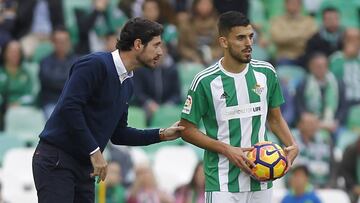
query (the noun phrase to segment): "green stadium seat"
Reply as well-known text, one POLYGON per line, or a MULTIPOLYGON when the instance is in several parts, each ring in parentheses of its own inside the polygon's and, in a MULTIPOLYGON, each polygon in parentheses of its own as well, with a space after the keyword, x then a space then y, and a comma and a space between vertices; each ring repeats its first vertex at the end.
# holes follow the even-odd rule
POLYGON ((188 91, 193 80, 196 74, 203 70, 204 70, 204 66, 200 64, 194 63, 182 63, 181 65, 180 63, 178 68, 181 86, 182 98, 185 99, 188 91))
POLYGON ((306 72, 305 71, 302 67, 294 65, 280 65, 282 66, 278 66, 276 71, 279 78, 286 86, 291 94, 295 94, 296 89, 297 87, 304 78, 306 76, 306 72))
POLYGON ((35 97, 37 96, 40 90, 40 86, 39 73, 39 68, 40 68, 38 63, 34 62, 27 62, 29 63, 25 63, 24 68, 29 74, 30 75, 33 86, 33 91, 32 95, 35 97))
POLYGON ((263 0, 264 8, 266 9, 267 19, 271 20, 273 18, 284 14, 285 8, 284 3, 286 2, 283 0, 274 0, 270 1, 266 0, 263 0))
MULTIPOLYGON (((152 120, 151 118, 150 127, 153 128, 163 128, 171 126, 174 123, 179 120, 180 120, 180 116, 182 108, 181 106, 167 105, 163 105, 165 106, 160 106, 158 110, 154 113, 152 120)), ((176 139, 176 140, 164 142, 147 146, 142 147, 151 158, 160 148, 167 146, 182 145, 186 143, 181 139, 176 139)))
POLYGON ((17 107, 12 107, 7 110, 5 117, 5 132, 9 134, 13 134, 18 136, 25 141, 35 144, 39 140, 38 136, 44 128, 45 123, 44 116, 41 110, 33 107, 27 106, 15 106, 17 107))
POLYGON ((26 146, 25 142, 17 137, 17 136, 9 134, 4 132, 0 132, 0 165, 1 167, 4 159, 4 157, 8 150, 15 148, 25 147, 26 146))
POLYGON ((134 106, 130 106, 128 110, 128 125, 131 127, 137 128, 141 128, 142 129, 146 127, 146 116, 145 111, 141 108, 134 106))
POLYGON ((163 105, 158 108, 158 109, 154 114, 151 120, 150 125, 152 127, 168 127, 177 121, 180 120, 180 116, 182 108, 182 106, 168 105, 163 105))

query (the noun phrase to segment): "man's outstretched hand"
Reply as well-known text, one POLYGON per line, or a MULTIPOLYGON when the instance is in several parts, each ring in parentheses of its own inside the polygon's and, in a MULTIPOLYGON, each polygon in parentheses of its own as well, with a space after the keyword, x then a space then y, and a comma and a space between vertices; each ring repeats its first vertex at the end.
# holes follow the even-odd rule
POLYGON ((180 137, 180 131, 184 130, 185 128, 183 126, 179 126, 179 121, 177 121, 171 126, 167 128, 163 129, 160 130, 160 140, 163 141, 167 141, 174 140, 180 137))

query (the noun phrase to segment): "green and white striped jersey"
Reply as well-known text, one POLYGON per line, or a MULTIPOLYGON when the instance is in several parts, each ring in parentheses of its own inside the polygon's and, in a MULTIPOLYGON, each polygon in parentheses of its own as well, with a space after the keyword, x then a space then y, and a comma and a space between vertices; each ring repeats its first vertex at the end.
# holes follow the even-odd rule
MULTIPOLYGON (((181 117, 197 125, 202 118, 207 136, 225 143, 238 147, 249 147, 260 141, 267 140, 265 126, 268 108, 272 108, 279 107, 284 101, 280 86, 274 67, 269 63, 262 61, 252 60, 241 73, 236 74, 228 72, 221 66, 221 59, 216 64, 198 73, 191 84, 181 117)), ((204 168, 206 180, 206 191, 219 191, 238 192, 257 191, 267 189, 273 186, 271 182, 259 182, 255 180, 235 166, 224 156, 205 149, 204 158, 204 168)))

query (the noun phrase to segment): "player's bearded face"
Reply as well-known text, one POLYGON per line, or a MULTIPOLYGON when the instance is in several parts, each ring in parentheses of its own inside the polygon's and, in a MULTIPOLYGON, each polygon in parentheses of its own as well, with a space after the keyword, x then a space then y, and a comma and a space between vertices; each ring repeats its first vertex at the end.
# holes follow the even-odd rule
POLYGON ((158 65, 162 55, 163 55, 163 52, 161 44, 161 40, 160 35, 159 37, 155 37, 148 43, 137 57, 137 61, 141 64, 139 65, 149 68, 154 68, 158 65))
POLYGON ((254 33, 252 28, 251 25, 247 25, 249 26, 241 26, 233 27, 227 38, 228 49, 227 49, 229 54, 233 59, 238 61, 240 63, 249 63, 251 59, 251 56, 253 40, 254 33))
POLYGON ((236 49, 230 44, 228 49, 231 56, 236 60, 241 63, 249 63, 251 60, 251 52, 252 50, 251 46, 249 46, 239 51, 236 49))

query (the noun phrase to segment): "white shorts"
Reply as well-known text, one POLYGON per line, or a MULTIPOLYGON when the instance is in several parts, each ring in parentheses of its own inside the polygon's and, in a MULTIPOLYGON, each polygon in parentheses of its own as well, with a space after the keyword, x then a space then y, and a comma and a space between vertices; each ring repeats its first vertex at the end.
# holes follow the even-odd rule
POLYGON ((271 202, 272 196, 272 188, 266 190, 251 192, 240 192, 236 193, 228 192, 221 192, 217 191, 211 192, 205 192, 205 203, 258 203, 271 202))

